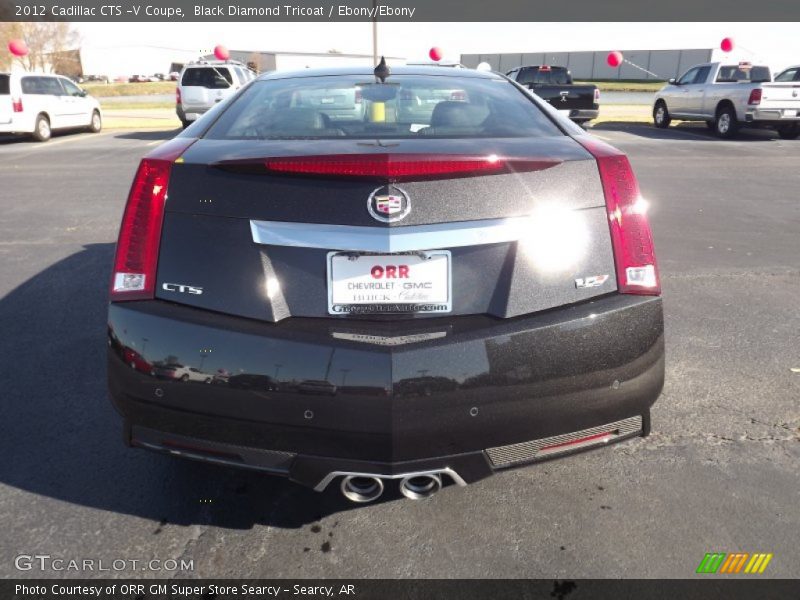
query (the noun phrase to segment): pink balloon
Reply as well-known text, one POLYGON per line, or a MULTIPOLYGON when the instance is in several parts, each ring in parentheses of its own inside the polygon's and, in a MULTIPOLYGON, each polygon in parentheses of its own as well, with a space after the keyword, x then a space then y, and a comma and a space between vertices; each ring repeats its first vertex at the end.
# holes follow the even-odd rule
POLYGON ((725 52, 731 52, 734 48, 735 44, 733 38, 729 37, 726 37, 722 39, 720 46, 721 50, 725 52))
POLYGON ((225 46, 221 45, 217 45, 214 49, 214 53, 215 57, 219 60, 228 60, 230 56, 230 52, 225 46))
POLYGON ((623 56, 622 52, 618 51, 611 51, 607 56, 607 62, 609 66, 615 68, 621 65, 623 61, 623 56))
POLYGON ((429 56, 433 61, 437 61, 441 60, 443 56, 443 52, 441 48, 437 47, 432 47, 429 52, 429 56))
POLYGON ((30 52, 24 40, 18 39, 11 39, 8 44, 8 49, 13 56, 17 57, 21 57, 25 56, 30 52))

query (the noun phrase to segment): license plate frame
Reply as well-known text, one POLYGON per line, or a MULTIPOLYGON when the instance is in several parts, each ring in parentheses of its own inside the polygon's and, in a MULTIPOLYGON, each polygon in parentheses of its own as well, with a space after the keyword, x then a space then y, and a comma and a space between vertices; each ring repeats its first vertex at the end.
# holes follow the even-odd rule
MULTIPOLYGON (((450 250, 432 250, 421 252, 397 253, 374 253, 335 251, 328 252, 327 259, 326 281, 328 302, 328 314, 335 315, 360 314, 376 314, 391 315, 406 314, 410 315, 423 314, 439 314, 452 312, 452 256, 450 250), (435 299, 427 301, 404 302, 389 300, 357 302, 342 301, 341 290, 336 290, 334 284, 335 271, 338 267, 339 259, 346 258, 349 264, 360 261, 372 263, 377 262, 382 266, 404 264, 408 266, 420 265, 428 261, 434 261, 438 263, 443 260, 445 282, 436 289, 437 294, 435 299), (443 292, 447 297, 443 300, 439 300, 443 292)), ((432 274, 427 275, 408 283, 429 281, 432 274)), ((383 283, 391 281, 396 284, 400 278, 386 278, 383 283)), ((365 269, 361 277, 367 277, 371 271, 365 269)), ((393 289, 391 293, 404 290, 393 289)), ((433 262, 428 270, 433 270, 433 262)), ((337 284, 343 281, 336 279, 337 284)), ((375 290, 377 294, 383 290, 375 290)))

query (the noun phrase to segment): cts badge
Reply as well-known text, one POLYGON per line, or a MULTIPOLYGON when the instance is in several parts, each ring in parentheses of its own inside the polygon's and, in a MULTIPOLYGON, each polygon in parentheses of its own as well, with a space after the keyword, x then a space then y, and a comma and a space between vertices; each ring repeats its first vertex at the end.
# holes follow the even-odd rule
POLYGON ((609 275, 605 274, 603 275, 599 275, 582 278, 575 279, 575 285, 577 289, 586 288, 590 288, 602 286, 608 279, 609 275))
POLYGON ((190 286, 182 284, 170 283, 163 283, 161 288, 165 291, 171 292, 186 293, 196 295, 200 295, 204 292, 202 287, 190 286))
POLYGON ((387 185, 375 189, 370 195, 368 199, 368 211, 372 217, 379 221, 388 223, 398 221, 404 218, 410 211, 410 201, 407 193, 402 189, 392 185, 387 185))

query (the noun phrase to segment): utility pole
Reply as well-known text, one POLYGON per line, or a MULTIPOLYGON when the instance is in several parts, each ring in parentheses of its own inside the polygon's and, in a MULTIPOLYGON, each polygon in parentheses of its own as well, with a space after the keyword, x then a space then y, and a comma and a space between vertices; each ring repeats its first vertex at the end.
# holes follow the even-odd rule
POLYGON ((373 6, 373 16, 374 14, 372 25, 373 49, 373 64, 375 65, 379 64, 377 59, 378 55, 377 26, 377 0, 373 0, 372 4, 373 6))

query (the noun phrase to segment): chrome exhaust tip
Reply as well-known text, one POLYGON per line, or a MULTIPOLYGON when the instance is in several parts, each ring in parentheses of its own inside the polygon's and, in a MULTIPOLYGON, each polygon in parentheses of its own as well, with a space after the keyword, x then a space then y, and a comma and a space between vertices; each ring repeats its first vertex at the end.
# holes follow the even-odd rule
POLYGON ((436 474, 424 474, 420 475, 412 475, 401 480, 400 487, 401 493, 407 498, 417 500, 430 497, 437 493, 442 487, 441 475, 436 474))
POLYGON ((341 483, 341 490, 344 496, 351 501, 359 503, 366 503, 374 501, 381 496, 384 490, 383 482, 379 478, 370 476, 353 475, 344 477, 341 483))

